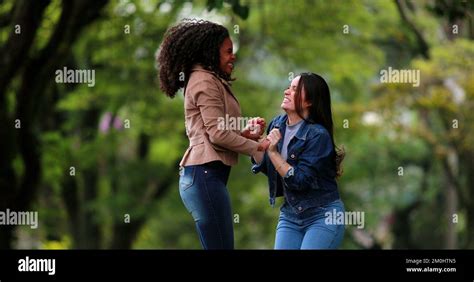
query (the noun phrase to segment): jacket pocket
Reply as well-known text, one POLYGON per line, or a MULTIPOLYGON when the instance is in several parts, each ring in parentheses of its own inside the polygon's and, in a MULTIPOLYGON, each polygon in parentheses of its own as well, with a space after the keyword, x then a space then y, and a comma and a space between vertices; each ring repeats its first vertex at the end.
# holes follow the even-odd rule
POLYGON ((287 162, 290 163, 294 164, 296 165, 299 159, 304 148, 300 146, 302 145, 300 144, 295 144, 297 145, 293 145, 291 149, 287 151, 287 162))

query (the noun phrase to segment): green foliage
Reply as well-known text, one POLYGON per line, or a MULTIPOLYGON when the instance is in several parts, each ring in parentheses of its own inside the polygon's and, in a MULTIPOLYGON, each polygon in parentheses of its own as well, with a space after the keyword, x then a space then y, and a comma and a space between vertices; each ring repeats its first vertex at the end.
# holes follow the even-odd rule
MULTIPOLYGON (((302 71, 311 71, 326 77, 332 92, 336 144, 345 148, 344 175, 337 181, 347 211, 365 211, 365 232, 385 248, 392 248, 397 239, 392 231, 394 214, 418 201, 422 202, 410 219, 410 226, 419 248, 439 248, 448 224, 438 220, 443 214, 443 169, 439 163, 451 145, 461 152, 471 152, 473 143, 474 47, 472 40, 461 39, 446 43, 436 35, 443 22, 428 11, 418 11, 425 16, 414 19, 431 45, 430 61, 413 57, 414 36, 402 25, 394 1, 276 1, 209 0, 205 1, 114 1, 106 7, 103 16, 85 29, 73 47, 73 56, 68 61, 68 67, 95 70, 96 85, 58 85, 58 101, 54 108, 55 122, 41 132, 42 183, 37 203, 45 228, 39 234, 27 229, 18 233, 38 238, 42 248, 74 248, 74 237, 70 228, 62 194, 68 187, 69 167, 74 166, 82 208, 94 215, 85 219, 97 223, 104 238, 100 246, 107 249, 115 237, 113 226, 123 224, 125 214, 144 223, 131 247, 141 249, 199 249, 200 245, 191 215, 185 209, 178 192, 178 169, 176 165, 188 145, 185 135, 182 94, 171 100, 160 92, 156 77, 155 54, 166 30, 183 16, 183 11, 202 17, 217 17, 229 30, 237 51, 237 60, 232 89, 240 102, 244 117, 263 117, 268 121, 281 112, 280 105, 290 77, 302 71), (419 69, 422 75, 419 89, 408 85, 379 83, 379 71, 389 66, 419 69), (442 81, 452 77, 465 93, 464 103, 456 103, 442 81), (96 198, 84 199, 89 171, 97 172, 96 198), (163 197, 155 201, 152 196, 161 182, 168 179, 172 183, 163 197), (108 115, 116 117, 118 126, 111 122, 107 131, 99 127, 108 115), (459 131, 445 130, 446 122, 459 118, 459 131), (148 140, 145 155, 140 155, 143 140, 148 140), (425 170, 426 161, 434 163, 430 170, 425 170), (427 112, 431 128, 423 121, 427 112)), ((236 249, 272 249, 279 210, 268 205, 268 188, 265 176, 251 174, 249 157, 241 156, 238 165, 233 168, 228 185, 233 207, 236 249)), ((53 1, 45 13, 33 50, 37 52, 47 43, 60 16, 61 1, 53 1)), ((363 248, 354 235, 356 226, 348 226, 342 248, 363 248)), ((7 94, 10 111, 17 105, 14 95, 18 86, 15 81, 7 94)), ((466 216, 460 211, 462 224, 457 227, 460 234, 468 228, 466 216)), ((11 8, 12 0, 0 6, 0 15, 11 8)), ((6 28, 0 28, 0 43, 4 43, 8 32, 6 28)), ((14 166, 17 171, 23 171, 21 159, 15 159, 14 166)))

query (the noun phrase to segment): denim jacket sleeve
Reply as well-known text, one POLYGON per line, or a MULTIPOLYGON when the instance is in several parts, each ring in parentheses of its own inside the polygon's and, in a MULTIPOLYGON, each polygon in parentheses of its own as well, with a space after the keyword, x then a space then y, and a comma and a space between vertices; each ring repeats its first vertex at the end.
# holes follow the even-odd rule
POLYGON ((319 175, 319 172, 324 171, 324 166, 330 164, 326 160, 332 155, 333 147, 330 135, 327 131, 318 130, 314 136, 309 138, 305 145, 304 149, 302 150, 296 163, 293 167, 292 173, 287 173, 283 179, 285 186, 289 189, 296 190, 319 189, 317 179, 319 175))

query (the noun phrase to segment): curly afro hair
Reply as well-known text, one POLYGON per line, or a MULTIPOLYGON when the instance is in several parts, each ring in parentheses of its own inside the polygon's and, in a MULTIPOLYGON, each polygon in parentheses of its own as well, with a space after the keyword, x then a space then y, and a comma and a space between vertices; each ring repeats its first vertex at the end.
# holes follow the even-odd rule
POLYGON ((206 69, 216 73, 225 80, 230 81, 232 77, 220 70, 219 66, 220 60, 220 48, 225 38, 229 37, 229 33, 227 29, 221 25, 207 21, 190 19, 186 19, 166 31, 164 39, 157 54, 157 63, 159 70, 160 89, 169 97, 173 98, 178 90, 186 85, 193 65, 200 64, 206 69))

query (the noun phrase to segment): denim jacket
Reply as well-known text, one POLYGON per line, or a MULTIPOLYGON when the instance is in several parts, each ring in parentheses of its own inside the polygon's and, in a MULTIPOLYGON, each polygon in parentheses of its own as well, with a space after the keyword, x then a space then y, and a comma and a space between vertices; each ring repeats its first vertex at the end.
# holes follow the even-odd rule
MULTIPOLYGON (((287 202, 295 213, 299 214, 309 209, 322 206, 339 199, 339 195, 335 178, 336 176, 336 166, 334 158, 335 151, 328 131, 322 126, 318 124, 303 121, 303 123, 288 145, 288 159, 286 160, 293 168, 283 178, 278 174, 266 152, 261 163, 257 165, 253 158, 251 159, 253 164, 252 169, 253 173, 261 172, 268 176, 270 203, 274 207, 276 197, 284 196, 287 202)), ((278 152, 281 152, 286 126, 287 114, 278 116, 272 120, 267 129, 267 134, 274 128, 278 127, 282 136, 278 144, 278 152)))

